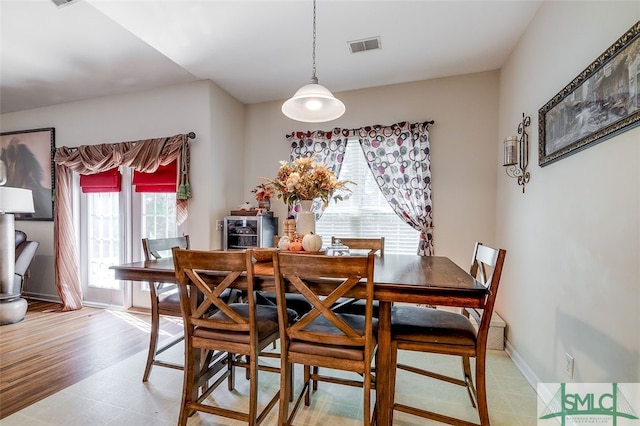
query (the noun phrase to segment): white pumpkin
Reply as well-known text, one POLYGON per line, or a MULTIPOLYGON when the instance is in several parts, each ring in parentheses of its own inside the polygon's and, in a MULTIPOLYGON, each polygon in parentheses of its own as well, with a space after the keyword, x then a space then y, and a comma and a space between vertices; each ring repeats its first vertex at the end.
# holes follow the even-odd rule
POLYGON ((290 241, 288 236, 281 236, 278 243, 278 249, 287 251, 289 248, 290 241))
POLYGON ((304 251, 315 252, 320 250, 322 246, 322 237, 313 233, 308 233, 310 234, 305 234, 302 240, 302 244, 304 251))

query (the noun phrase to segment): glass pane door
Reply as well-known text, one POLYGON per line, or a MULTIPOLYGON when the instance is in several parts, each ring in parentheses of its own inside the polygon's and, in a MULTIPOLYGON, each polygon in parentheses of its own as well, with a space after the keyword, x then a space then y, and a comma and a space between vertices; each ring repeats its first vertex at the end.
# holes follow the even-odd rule
POLYGON ((124 294, 121 282, 114 279, 114 272, 109 267, 124 261, 122 242, 123 223, 121 219, 120 208, 121 193, 92 193, 83 195, 84 216, 83 227, 80 256, 83 288, 83 301, 91 303, 122 306, 124 302, 124 294))
MULTIPOLYGON (((132 240, 135 248, 134 255, 135 260, 143 260, 144 256, 141 245, 141 238, 166 238, 179 236, 176 221, 176 193, 136 193, 134 197, 134 211, 139 212, 135 216, 133 222, 133 235, 139 235, 139 238, 132 240)), ((150 308, 150 300, 148 284, 135 282, 132 286, 133 291, 132 296, 133 307, 150 308)), ((161 257, 171 257, 170 251, 160 252, 161 257)))

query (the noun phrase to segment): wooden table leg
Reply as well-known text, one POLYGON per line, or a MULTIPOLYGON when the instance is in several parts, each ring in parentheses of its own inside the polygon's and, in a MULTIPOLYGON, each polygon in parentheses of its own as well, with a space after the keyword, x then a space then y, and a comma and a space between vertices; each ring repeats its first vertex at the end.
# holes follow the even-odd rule
POLYGON ((378 344, 376 374, 376 384, 377 426, 386 426, 389 424, 390 412, 393 402, 389 401, 390 393, 389 385, 390 367, 389 362, 391 354, 391 303, 379 301, 379 308, 378 337, 378 344))

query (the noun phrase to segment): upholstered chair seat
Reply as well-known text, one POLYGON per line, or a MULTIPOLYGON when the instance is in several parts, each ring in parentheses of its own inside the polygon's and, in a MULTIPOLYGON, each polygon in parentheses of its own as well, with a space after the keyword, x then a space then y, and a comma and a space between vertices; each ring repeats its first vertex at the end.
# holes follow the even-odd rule
POLYGON ((396 306, 392 311, 393 336, 399 340, 426 343, 436 343, 474 347, 476 343, 476 332, 471 322, 465 317, 457 313, 429 308, 417 309, 411 306, 396 306))

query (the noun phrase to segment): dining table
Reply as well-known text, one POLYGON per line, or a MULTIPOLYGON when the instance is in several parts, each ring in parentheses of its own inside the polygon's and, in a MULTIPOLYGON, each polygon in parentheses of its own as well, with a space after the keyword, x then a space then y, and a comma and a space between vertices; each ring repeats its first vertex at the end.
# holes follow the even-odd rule
MULTIPOLYGON (((374 277, 374 299, 379 302, 378 325, 378 339, 376 379, 376 419, 378 425, 388 425, 394 402, 390 400, 391 393, 389 388, 391 347, 391 322, 392 304, 397 303, 404 303, 433 306, 445 306, 482 308, 487 292, 486 287, 446 256, 424 256, 386 253, 375 256, 374 277)), ((156 260, 135 262, 111 266, 114 271, 115 279, 130 281, 163 282, 176 283, 173 261, 170 257, 156 260)), ((254 266, 255 286, 256 290, 275 291, 273 267, 271 262, 256 262, 254 266)), ((356 288, 351 296, 358 297, 362 295, 356 288)))

